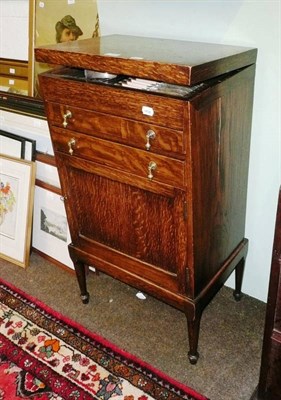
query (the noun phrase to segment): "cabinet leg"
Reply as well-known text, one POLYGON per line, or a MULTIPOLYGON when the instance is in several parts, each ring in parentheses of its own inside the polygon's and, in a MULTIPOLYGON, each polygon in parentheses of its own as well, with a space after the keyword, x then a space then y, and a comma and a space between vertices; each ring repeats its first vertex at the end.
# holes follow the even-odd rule
POLYGON ((86 271, 87 269, 84 263, 80 262, 81 261, 76 261, 74 264, 76 275, 78 282, 81 294, 80 296, 83 303, 86 304, 89 302, 89 293, 87 292, 86 279, 86 271))
POLYGON ((198 360, 199 356, 198 350, 197 352, 198 346, 199 334, 201 317, 202 313, 197 313, 197 316, 196 314, 192 320, 187 314, 188 338, 189 336, 189 346, 188 357, 191 364, 196 364, 198 360))
POLYGON ((243 277, 245 264, 245 258, 243 257, 239 262, 236 267, 235 270, 235 289, 233 293, 234 298, 236 301, 240 301, 242 296, 242 291, 241 293, 243 277))

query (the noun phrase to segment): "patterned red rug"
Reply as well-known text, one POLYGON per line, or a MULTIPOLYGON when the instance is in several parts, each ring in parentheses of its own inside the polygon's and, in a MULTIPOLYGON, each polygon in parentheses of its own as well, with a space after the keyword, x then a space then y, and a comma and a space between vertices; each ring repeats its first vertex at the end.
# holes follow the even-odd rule
POLYGON ((149 400, 153 399, 174 400, 208 400, 192 389, 177 382, 130 354, 119 349, 101 337, 88 331, 83 327, 52 310, 42 303, 0 279, 0 400, 30 399, 35 400, 86 400, 90 399, 103 400, 149 400))

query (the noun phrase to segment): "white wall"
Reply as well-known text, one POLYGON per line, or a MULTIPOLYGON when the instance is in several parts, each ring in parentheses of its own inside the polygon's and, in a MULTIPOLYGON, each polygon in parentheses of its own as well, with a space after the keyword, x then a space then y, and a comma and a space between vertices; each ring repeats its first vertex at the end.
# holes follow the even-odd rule
POLYGON ((21 60, 28 60, 28 26, 29 4, 28 0, 0 0, 0 18, 1 16, 0 25, 0 57, 21 60))
MULTIPOLYGON (((278 192, 281 181, 280 98, 280 39, 281 35, 280 26, 280 0, 273 1, 267 0, 250 0, 238 1, 224 0, 218 1, 212 0, 98 0, 101 26, 101 33, 105 35, 113 33, 200 41, 258 47, 258 53, 250 162, 246 232, 250 242, 243 286, 244 292, 263 301, 267 300, 268 282, 271 260, 273 236, 278 192)), ((0 0, 0 4, 29 2, 26 0, 17 1, 5 0, 0 0)), ((232 276, 226 283, 233 287, 234 281, 232 276)))
MULTIPOLYGON (((266 302, 271 258, 278 190, 281 183, 280 94, 280 39, 281 35, 280 26, 280 0, 274 1, 265 0, 261 1, 229 1, 225 0, 217 1, 202 0, 198 1, 184 0, 99 0, 99 8, 101 27, 101 33, 105 35, 114 33, 219 43, 258 47, 258 53, 250 162, 246 231, 246 235, 249 239, 249 250, 243 284, 243 291, 248 294, 266 302)), ((234 287, 234 278, 232 275, 227 283, 230 287, 234 287)))

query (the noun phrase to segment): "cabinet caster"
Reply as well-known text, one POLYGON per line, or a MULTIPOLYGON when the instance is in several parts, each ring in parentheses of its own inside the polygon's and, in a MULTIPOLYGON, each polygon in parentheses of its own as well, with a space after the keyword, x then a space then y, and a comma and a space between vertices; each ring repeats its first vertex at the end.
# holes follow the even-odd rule
POLYGON ((199 353, 197 352, 194 354, 190 354, 192 353, 188 352, 188 356, 190 364, 195 365, 197 362, 199 357, 199 353))
POLYGON ((87 294, 83 295, 80 296, 83 304, 88 304, 89 302, 89 296, 90 298, 88 291, 87 294))

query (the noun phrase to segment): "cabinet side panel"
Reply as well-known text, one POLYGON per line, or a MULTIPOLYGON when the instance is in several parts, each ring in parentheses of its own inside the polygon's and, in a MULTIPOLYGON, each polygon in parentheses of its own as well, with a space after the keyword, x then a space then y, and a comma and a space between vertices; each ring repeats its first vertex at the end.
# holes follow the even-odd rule
POLYGON ((247 187, 250 139, 252 112, 254 71, 254 66, 240 72, 228 79, 218 84, 196 98, 191 105, 192 131, 191 135, 192 149, 193 225, 194 238, 195 290, 195 296, 212 280, 214 276, 223 266, 229 256, 244 238, 247 187))

